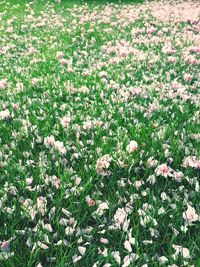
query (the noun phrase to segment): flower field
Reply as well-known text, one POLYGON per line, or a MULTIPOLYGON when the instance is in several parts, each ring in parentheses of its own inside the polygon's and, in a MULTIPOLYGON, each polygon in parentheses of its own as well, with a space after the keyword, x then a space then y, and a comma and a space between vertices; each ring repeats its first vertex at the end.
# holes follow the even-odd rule
POLYGON ((178 1, 135 3, 112 2, 105 4, 98 2, 81 3, 73 1, 28 1, 0 0, 0 267, 63 267, 70 266, 91 267, 134 266, 143 267, 166 266, 170 267, 189 266, 200 266, 200 96, 200 6, 198 1, 178 1))

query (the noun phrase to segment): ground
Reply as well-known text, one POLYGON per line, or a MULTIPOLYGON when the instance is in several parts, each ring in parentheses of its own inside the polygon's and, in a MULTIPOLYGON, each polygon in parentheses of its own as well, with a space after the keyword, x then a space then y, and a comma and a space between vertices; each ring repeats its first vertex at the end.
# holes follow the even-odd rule
POLYGON ((132 266, 200 266, 200 189, 199 185, 200 155, 200 111, 199 106, 200 70, 200 6, 198 1, 160 2, 133 3, 129 1, 103 3, 91 1, 87 3, 72 1, 18 1, 0 0, 0 267, 81 266, 87 267, 132 266))

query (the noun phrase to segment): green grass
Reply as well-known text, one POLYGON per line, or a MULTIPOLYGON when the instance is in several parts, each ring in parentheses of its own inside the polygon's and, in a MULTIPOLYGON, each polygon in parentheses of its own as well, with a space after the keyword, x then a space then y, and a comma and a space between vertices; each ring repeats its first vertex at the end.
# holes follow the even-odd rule
MULTIPOLYGON (((0 267, 69 266, 126 266, 126 260, 130 260, 130 266, 189 266, 199 266, 200 244, 199 230, 200 201, 199 192, 199 158, 200 154, 199 137, 200 130, 199 115, 199 62, 197 22, 195 22, 197 6, 185 3, 180 9, 189 10, 194 21, 189 21, 185 12, 179 21, 169 20, 163 21, 158 18, 160 8, 166 8, 164 3, 138 4, 144 1, 63 1, 59 4, 52 1, 26 1, 2 0, 0 6, 0 184, 0 267), (193 220, 188 221, 184 216, 189 204, 193 209, 193 220), (134 140, 137 144, 136 150, 129 153, 129 143, 134 140), (131 245, 131 253, 124 245, 125 240, 131 243, 132 236, 136 240, 131 245), (118 251, 121 261, 120 265, 112 254, 118 251), (168 173, 158 173, 165 163, 168 173), (55 138, 49 146, 46 141, 51 135, 55 138), (65 116, 69 121, 64 128, 62 120, 65 116), (79 246, 86 248, 85 254, 81 255, 79 246), (102 158, 109 154, 110 161, 102 158), (163 256, 169 261, 162 264, 163 256), (9 242, 9 248, 5 246, 4 240, 9 242), (74 262, 75 256, 80 257, 79 261, 74 262), (123 224, 119 226, 116 216, 123 224), (5 110, 10 113, 5 117, 5 110), (182 246, 179 250, 174 245, 182 246), (58 51, 63 53, 59 58, 58 51), (188 157, 189 163, 184 165, 188 157), (106 239, 104 245, 101 238, 106 239), (156 31, 148 33, 152 29, 156 31)), ((177 4, 171 7, 173 13, 181 7, 177 4)))

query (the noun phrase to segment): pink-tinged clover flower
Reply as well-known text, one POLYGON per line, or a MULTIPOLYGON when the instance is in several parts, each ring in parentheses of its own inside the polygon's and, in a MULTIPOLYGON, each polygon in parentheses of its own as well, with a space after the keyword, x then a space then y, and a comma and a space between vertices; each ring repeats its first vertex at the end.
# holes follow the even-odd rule
POLYGON ((67 128, 68 127, 71 120, 72 119, 68 116, 66 116, 60 119, 62 127, 65 128, 67 128))
POLYGON ((137 150, 138 146, 137 142, 133 140, 131 141, 130 142, 126 149, 128 152, 128 153, 132 153, 137 150))
POLYGON ((46 211, 47 201, 45 197, 41 196, 37 198, 37 208, 39 212, 40 212, 42 216, 44 216, 46 211))
POLYGON ((115 215, 114 216, 114 222, 115 226, 119 229, 127 230, 130 222, 130 220, 128 220, 128 213, 124 210, 126 209, 120 208, 119 207, 116 211, 115 215))
POLYGON ((175 250, 176 252, 172 255, 174 259, 177 259, 179 254, 181 254, 183 258, 190 258, 190 254, 189 250, 185 247, 180 246, 176 245, 172 245, 172 246, 175 250))
POLYGON ((0 89, 5 89, 7 86, 7 79, 2 79, 4 80, 0 80, 0 89))
POLYGON ((171 45, 169 44, 165 45, 162 49, 162 52, 166 54, 170 54, 169 55, 177 53, 176 52, 176 50, 172 49, 171 45))
POLYGON ((156 168, 156 175, 158 176, 162 176, 166 178, 173 175, 171 173, 172 169, 165 164, 162 164, 160 165, 156 168))
POLYGON ((141 90, 140 88, 132 87, 130 89, 130 93, 134 96, 140 94, 141 90))
POLYGON ((103 156, 97 160, 96 167, 98 173, 102 174, 106 174, 108 170, 108 169, 110 166, 112 159, 112 157, 108 154, 107 154, 103 156))
POLYGON ((183 175, 183 173, 179 171, 174 171, 173 173, 173 177, 175 181, 180 182, 181 182, 183 175))
POLYGON ((13 102, 12 107, 15 111, 16 110, 19 108, 18 104, 14 103, 13 102))
POLYGON ((34 47, 30 47, 28 50, 27 55, 31 55, 35 54, 36 50, 34 47))
POLYGON ((61 154, 65 154, 67 150, 66 149, 64 146, 63 142, 57 141, 55 141, 54 145, 56 150, 61 154))
POLYGON ((92 122, 88 120, 88 121, 83 122, 83 128, 84 130, 88 130, 92 128, 92 122))
POLYGON ((198 60, 192 55, 188 55, 185 59, 186 62, 192 65, 196 65, 198 62, 198 60))
POLYGON ((86 201, 89 207, 91 207, 95 205, 95 200, 91 199, 92 198, 88 195, 87 197, 86 195, 86 201))
POLYGON ((9 252, 10 248, 10 244, 9 241, 4 240, 1 244, 0 246, 1 250, 1 251, 5 252, 9 252))
POLYGON ((199 217, 194 208, 189 205, 188 206, 188 207, 186 211, 184 212, 183 213, 183 217, 185 220, 187 224, 192 224, 190 223, 195 222, 199 220, 199 217))
POLYGON ((183 162, 182 166, 186 168, 191 167, 191 168, 200 169, 200 160, 198 159, 194 156, 188 156, 190 157, 186 157, 183 161, 183 162))
POLYGON ((120 251, 113 251, 111 254, 111 255, 120 266, 121 263, 121 258, 119 252, 120 251))
POLYGON ((55 142, 55 140, 54 136, 47 136, 49 137, 45 137, 44 140, 44 144, 47 146, 53 146, 55 142))
POLYGON ((109 244, 109 243, 108 239, 104 238, 100 238, 100 242, 104 244, 109 244))
POLYGON ((38 85, 40 81, 40 79, 38 78, 34 78, 31 80, 31 84, 34 86, 38 86, 38 85))
POLYGON ((58 59, 62 59, 64 57, 64 53, 60 51, 59 50, 56 54, 56 56, 58 59))
POLYGON ((153 27, 148 28, 147 31, 148 34, 152 34, 152 33, 156 32, 157 28, 156 28, 152 26, 153 27))
POLYGON ((10 111, 7 109, 0 112, 0 118, 3 120, 8 120, 9 119, 11 115, 10 116, 10 111))
POLYGON ((187 73, 186 72, 183 76, 183 79, 187 82, 191 82, 193 77, 191 77, 193 76, 187 73))
POLYGON ((190 47, 190 52, 191 52, 195 53, 200 54, 200 46, 196 47, 192 46, 194 47, 190 47))

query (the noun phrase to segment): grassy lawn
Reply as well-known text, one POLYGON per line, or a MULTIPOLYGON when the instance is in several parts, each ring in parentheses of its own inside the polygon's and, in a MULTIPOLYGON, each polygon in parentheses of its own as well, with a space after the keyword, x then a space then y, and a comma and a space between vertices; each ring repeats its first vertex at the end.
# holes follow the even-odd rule
POLYGON ((137 266, 141 267, 168 266, 200 266, 200 100, 200 32, 200 7, 197 1, 175 2, 170 3, 134 1, 64 1, 60 3, 52 1, 28 1, 0 0, 0 267, 55 267, 77 266, 84 267, 137 266))

